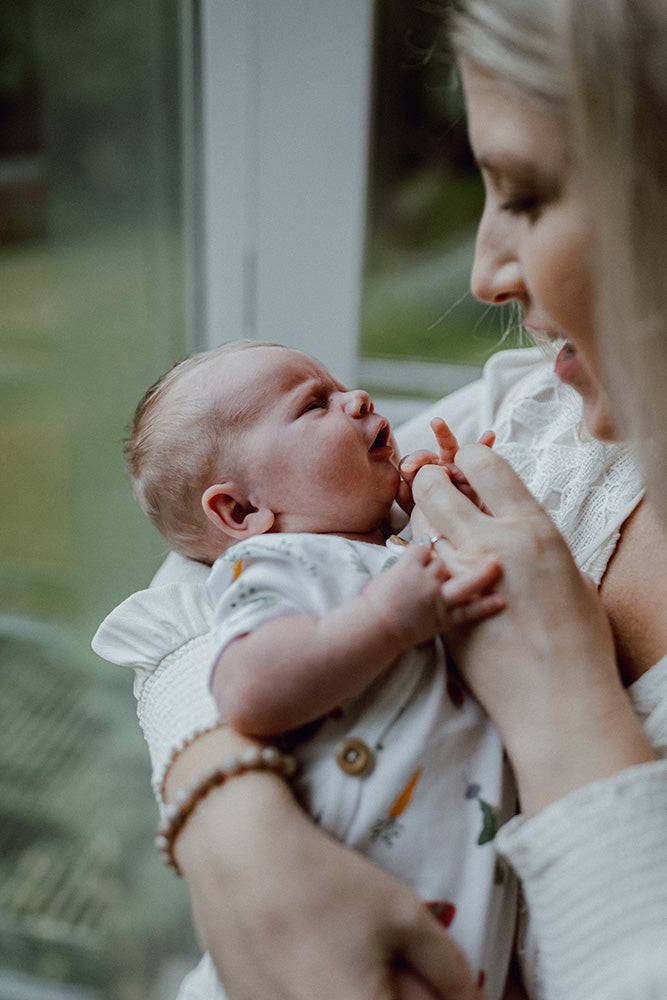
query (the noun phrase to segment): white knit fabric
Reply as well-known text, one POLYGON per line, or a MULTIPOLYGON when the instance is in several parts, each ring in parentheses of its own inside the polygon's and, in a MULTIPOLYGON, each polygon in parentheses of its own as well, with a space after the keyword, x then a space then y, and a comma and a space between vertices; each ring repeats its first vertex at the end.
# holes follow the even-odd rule
POLYGON ((583 422, 581 399, 570 387, 562 384, 553 373, 553 364, 539 347, 498 353, 486 364, 483 380, 435 404, 396 434, 402 452, 434 445, 428 421, 434 416, 444 416, 461 443, 470 443, 488 428, 496 432, 495 451, 504 456, 546 510, 565 538, 579 567, 599 583, 618 539, 620 528, 643 495, 643 481, 630 451, 625 445, 599 442, 590 435, 583 422))
POLYGON ((667 760, 623 771, 609 779, 592 784, 551 805, 529 821, 517 816, 497 834, 496 849, 508 859, 520 878, 531 921, 531 938, 538 943, 536 966, 529 966, 530 1000, 664 1000, 667 994, 667 760))

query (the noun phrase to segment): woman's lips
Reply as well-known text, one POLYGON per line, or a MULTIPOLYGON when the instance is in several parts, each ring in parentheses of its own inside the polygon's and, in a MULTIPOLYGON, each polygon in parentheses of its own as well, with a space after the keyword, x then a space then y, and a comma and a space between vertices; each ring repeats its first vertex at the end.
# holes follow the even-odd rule
POLYGON ((579 364, 576 348, 570 342, 566 342, 558 353, 555 364, 555 373, 562 382, 570 382, 575 375, 579 364))

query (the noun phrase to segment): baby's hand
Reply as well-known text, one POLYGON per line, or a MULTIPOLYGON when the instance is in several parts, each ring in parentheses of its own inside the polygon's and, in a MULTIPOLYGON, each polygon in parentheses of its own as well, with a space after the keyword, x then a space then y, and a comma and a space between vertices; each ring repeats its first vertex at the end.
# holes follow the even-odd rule
MULTIPOLYGON (((401 477, 397 498, 398 505, 409 515, 415 506, 412 495, 412 484, 417 473, 424 465, 432 464, 444 467, 447 471, 453 484, 474 502, 483 509, 482 505, 465 477, 454 463, 458 447, 457 439, 443 418, 432 418, 430 425, 434 433, 438 449, 438 453, 423 449, 410 453, 402 459, 399 466, 401 477)), ((491 431, 485 431, 478 442, 492 448, 496 435, 491 431)))
POLYGON ((453 576, 442 560, 436 554, 432 545, 413 544, 409 546, 394 565, 370 581, 363 592, 384 621, 384 626, 395 638, 398 652, 427 641, 437 635, 498 613, 506 605, 502 596, 490 591, 502 574, 502 568, 496 559, 484 558, 453 576))

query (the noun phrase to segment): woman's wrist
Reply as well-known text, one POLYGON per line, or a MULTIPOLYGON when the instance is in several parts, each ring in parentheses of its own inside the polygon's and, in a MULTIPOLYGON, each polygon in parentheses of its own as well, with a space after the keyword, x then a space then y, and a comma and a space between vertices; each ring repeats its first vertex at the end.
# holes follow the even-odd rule
MULTIPOLYGON (((236 857, 240 865, 247 864, 249 853, 249 838, 255 834, 260 836, 287 811, 293 816, 301 813, 284 776, 274 770, 251 770, 209 791, 188 817, 173 846, 174 855, 188 882, 206 867, 208 857, 215 853, 217 865, 222 857, 231 872, 235 871, 236 857)), ((250 748, 263 746, 248 739, 229 727, 222 727, 198 736, 174 761, 165 780, 164 797, 167 804, 220 762, 231 755, 240 756, 250 748)))
POLYGON ((222 758, 230 754, 238 754, 250 747, 262 745, 245 737, 228 726, 221 726, 198 735, 175 757, 165 777, 163 787, 163 799, 166 804, 172 803, 176 795, 222 758))
POLYGON ((522 812, 527 816, 534 815, 553 802, 563 798, 577 789, 636 765, 654 760, 655 756, 625 693, 619 685, 617 690, 593 693, 589 704, 573 701, 567 690, 553 699, 545 699, 543 708, 536 716, 526 712, 527 721, 507 735, 506 745, 518 784, 522 812))
POLYGON ((165 864, 173 869, 177 874, 181 874, 174 852, 175 843, 189 820, 208 795, 228 782, 253 772, 266 771, 289 778, 296 770, 296 761, 294 757, 284 754, 275 746, 250 746, 239 753, 228 754, 176 793, 173 802, 165 806, 165 814, 159 826, 155 844, 165 864))
MULTIPOLYGON (((284 827, 304 821, 310 822, 298 805, 286 780, 274 772, 264 771, 252 771, 244 774, 241 778, 214 789, 198 805, 183 828, 174 845, 174 856, 190 890, 197 884, 206 892, 207 874, 214 865, 217 879, 224 878, 230 890, 237 877, 242 881, 248 864, 257 862, 273 842, 272 832, 278 823, 284 827)), ((264 865, 269 863, 265 856, 264 865)))

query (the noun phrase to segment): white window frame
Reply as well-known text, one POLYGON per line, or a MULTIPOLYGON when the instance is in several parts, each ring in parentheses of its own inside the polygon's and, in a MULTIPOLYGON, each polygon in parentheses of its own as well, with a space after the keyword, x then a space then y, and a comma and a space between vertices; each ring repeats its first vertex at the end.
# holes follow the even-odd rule
POLYGON ((196 79, 198 112, 196 173, 198 189, 194 294, 198 345, 208 347, 241 336, 284 343, 314 353, 347 384, 365 384, 423 398, 402 402, 391 416, 407 417, 423 404, 424 394, 436 398, 474 377, 476 368, 359 358, 358 349, 363 263, 373 52, 373 0, 190 0, 197 55, 196 79))

